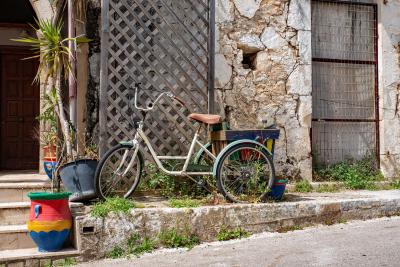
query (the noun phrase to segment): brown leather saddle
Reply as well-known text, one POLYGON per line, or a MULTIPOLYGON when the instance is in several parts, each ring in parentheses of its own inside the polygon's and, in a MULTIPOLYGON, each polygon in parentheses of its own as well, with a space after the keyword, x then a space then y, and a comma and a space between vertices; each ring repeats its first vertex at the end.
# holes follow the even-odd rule
POLYGON ((187 117, 198 122, 206 124, 211 125, 217 124, 221 122, 221 116, 212 114, 204 114, 192 113, 187 117))

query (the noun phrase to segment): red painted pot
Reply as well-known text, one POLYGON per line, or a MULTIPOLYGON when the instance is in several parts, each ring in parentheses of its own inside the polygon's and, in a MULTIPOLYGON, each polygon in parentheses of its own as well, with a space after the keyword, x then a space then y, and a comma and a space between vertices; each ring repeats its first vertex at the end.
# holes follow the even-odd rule
POLYGON ((56 158, 57 146, 53 145, 43 146, 43 159, 48 161, 56 158))
POLYGON ((31 237, 39 248, 39 251, 57 251, 61 249, 69 235, 72 224, 72 216, 70 211, 68 199, 71 193, 67 192, 54 193, 44 192, 32 192, 28 194, 31 200, 30 217, 29 215, 28 230, 31 237))

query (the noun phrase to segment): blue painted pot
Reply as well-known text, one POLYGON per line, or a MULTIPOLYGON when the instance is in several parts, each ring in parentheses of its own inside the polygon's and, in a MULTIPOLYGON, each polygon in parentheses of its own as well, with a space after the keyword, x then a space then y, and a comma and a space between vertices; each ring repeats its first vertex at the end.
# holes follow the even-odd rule
POLYGON ((50 180, 53 178, 53 173, 55 170, 57 166, 57 161, 54 159, 49 159, 45 158, 44 161, 44 169, 46 173, 50 180))
POLYGON ((275 200, 280 200, 283 198, 285 191, 286 185, 288 181, 287 179, 278 179, 280 180, 276 180, 273 185, 270 192, 268 194, 269 197, 275 200))

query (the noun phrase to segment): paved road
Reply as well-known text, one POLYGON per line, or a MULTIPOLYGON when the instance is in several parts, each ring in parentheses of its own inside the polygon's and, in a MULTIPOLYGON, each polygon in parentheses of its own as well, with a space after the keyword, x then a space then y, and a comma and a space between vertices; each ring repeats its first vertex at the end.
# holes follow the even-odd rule
POLYGON ((128 260, 108 260, 81 265, 86 267, 131 266, 169 266, 173 267, 182 266, 212 266, 216 267, 231 266, 243 266, 247 267, 256 266, 346 266, 400 266, 400 216, 391 218, 386 218, 328 226, 323 226, 285 233, 267 233, 256 235, 246 239, 223 242, 217 242, 200 245, 189 251, 179 250, 160 250, 152 254, 146 254, 141 257, 128 260))

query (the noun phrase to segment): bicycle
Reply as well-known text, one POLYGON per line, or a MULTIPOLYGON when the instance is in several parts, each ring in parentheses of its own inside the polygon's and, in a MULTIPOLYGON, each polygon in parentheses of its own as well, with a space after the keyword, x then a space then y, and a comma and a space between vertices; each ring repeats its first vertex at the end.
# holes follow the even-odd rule
POLYGON ((229 202, 245 202, 266 199, 275 179, 275 172, 271 152, 261 143, 254 140, 238 140, 227 145, 218 155, 214 155, 211 150, 212 143, 204 144, 199 141, 200 130, 204 127, 221 123, 221 115, 191 113, 188 117, 192 120, 198 122, 199 126, 194 135, 186 156, 161 156, 157 154, 143 129, 146 114, 154 109, 162 97, 168 97, 186 107, 185 102, 169 91, 160 94, 153 103, 149 103, 146 107, 139 107, 137 101, 138 89, 141 84, 135 84, 134 107, 141 112, 143 119, 132 122, 136 132, 132 140, 121 142, 107 151, 99 162, 95 175, 96 192, 101 200, 110 197, 120 197, 127 198, 131 196, 139 184, 144 168, 144 158, 140 148, 140 141, 144 142, 158 168, 163 172, 172 176, 185 176, 190 178, 194 176, 211 176, 215 178, 218 190, 229 202), (181 170, 167 170, 161 160, 180 160, 185 162, 181 170), (193 161, 196 145, 200 147, 193 161))

